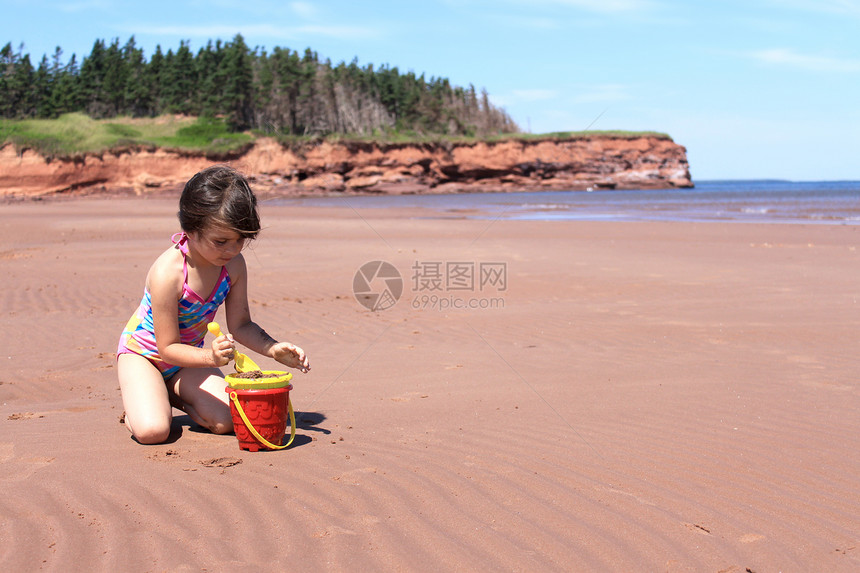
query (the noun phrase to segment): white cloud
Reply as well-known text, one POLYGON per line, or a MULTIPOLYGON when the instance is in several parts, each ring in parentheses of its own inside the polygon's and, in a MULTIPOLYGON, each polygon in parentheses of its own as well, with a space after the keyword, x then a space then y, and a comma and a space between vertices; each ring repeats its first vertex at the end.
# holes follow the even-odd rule
MULTIPOLYGON (((627 12, 642 12, 649 11, 661 5, 664 0, 502 0, 502 3, 524 7, 531 12, 541 8, 552 7, 572 8, 602 14, 611 13, 615 14, 627 12)), ((459 8, 466 4, 482 4, 494 9, 498 9, 499 0, 442 0, 443 3, 453 7, 459 8)))
POLYGON ((532 102, 553 100, 560 95, 557 90, 541 89, 516 89, 506 94, 490 94, 490 99, 493 104, 501 107, 512 106, 519 104, 527 104, 532 102))
POLYGON ((298 1, 290 3, 290 7, 297 16, 308 19, 316 17, 318 11, 314 5, 308 2, 298 1))
POLYGON ((809 71, 824 72, 834 72, 853 73, 860 72, 860 60, 839 58, 827 56, 810 55, 798 53, 790 49, 775 48, 751 52, 747 55, 755 60, 765 64, 786 66, 809 71))
POLYGON ((528 0, 524 2, 530 6, 539 5, 555 5, 582 9, 587 11, 603 13, 636 12, 648 10, 656 6, 656 2, 652 0, 528 0))
POLYGON ((378 31, 372 29, 354 26, 320 25, 309 25, 289 27, 266 24, 253 24, 249 25, 235 24, 215 25, 189 26, 134 26, 133 31, 142 34, 147 34, 167 36, 174 36, 178 38, 215 38, 230 39, 240 32, 244 37, 285 39, 291 40, 313 36, 320 36, 340 38, 358 39, 376 36, 378 31))
POLYGON ((555 19, 547 17, 532 17, 530 18, 517 18, 511 19, 507 22, 521 28, 537 30, 555 30, 562 27, 562 23, 555 19))
POLYGON ((507 94, 491 96, 492 100, 499 105, 506 105, 526 104, 536 102, 544 102, 558 99, 565 94, 565 102, 577 104, 614 102, 633 99, 628 90, 628 86, 620 84, 599 84, 577 87, 564 92, 554 89, 515 89, 507 94))
POLYGON ((329 25, 305 25, 286 30, 293 32, 291 35, 314 36, 326 36, 340 38, 358 39, 374 37, 378 35, 378 30, 366 27, 329 25))
POLYGON ((856 0, 770 0, 768 3, 778 8, 791 8, 820 13, 860 16, 860 1, 856 0))
POLYGON ((112 2, 108 0, 82 0, 75 2, 64 2, 56 4, 54 8, 62 12, 71 13, 85 12, 97 10, 104 10, 112 8, 112 2))
POLYGON ((602 84, 586 87, 572 98, 573 103, 593 103, 623 101, 632 99, 632 97, 627 91, 627 86, 620 84, 602 84))
POLYGON ((527 89, 523 90, 513 90, 513 96, 519 101, 526 102, 547 100, 556 98, 559 94, 556 90, 538 89, 527 89))

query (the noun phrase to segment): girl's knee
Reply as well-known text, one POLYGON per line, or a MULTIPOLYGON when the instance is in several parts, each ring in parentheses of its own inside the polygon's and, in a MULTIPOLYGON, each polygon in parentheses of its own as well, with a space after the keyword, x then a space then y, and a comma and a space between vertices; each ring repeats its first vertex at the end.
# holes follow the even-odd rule
POLYGON ((134 437, 139 443, 149 445, 166 442, 170 434, 170 424, 167 425, 159 425, 145 426, 141 429, 135 428, 132 433, 134 437))
POLYGON ((133 436, 139 443, 148 445, 164 443, 169 437, 171 429, 171 420, 152 419, 136 420, 133 424, 129 424, 128 418, 126 422, 133 436))
POLYGON ((208 428, 215 434, 226 434, 232 432, 234 428, 231 416, 226 418, 218 419, 213 421, 208 424, 208 428))
POLYGON ((232 413, 226 404, 217 403, 219 404, 205 404, 205 409, 199 406, 195 407, 190 404, 185 404, 183 410, 189 414, 196 423, 215 434, 225 434, 233 431, 232 413))

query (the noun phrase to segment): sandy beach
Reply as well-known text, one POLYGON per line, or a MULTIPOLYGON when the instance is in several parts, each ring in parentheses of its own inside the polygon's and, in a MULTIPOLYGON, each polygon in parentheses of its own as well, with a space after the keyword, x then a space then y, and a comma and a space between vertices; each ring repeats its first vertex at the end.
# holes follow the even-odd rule
POLYGON ((292 398, 299 419, 295 444, 284 452, 240 452, 235 436, 205 433, 178 410, 169 444, 139 446, 123 426, 114 355, 120 330, 140 300, 146 270, 177 230, 175 198, 85 198, 0 204, 0 361, 0 571, 645 571, 782 572, 860 571, 860 226, 655 222, 502 221, 428 217, 421 211, 261 206, 264 231, 246 254, 253 317, 274 336, 301 345, 311 358, 312 372, 294 375, 292 398), (392 307, 372 313, 353 297, 354 273, 369 261, 387 261, 402 274, 403 293, 392 307))

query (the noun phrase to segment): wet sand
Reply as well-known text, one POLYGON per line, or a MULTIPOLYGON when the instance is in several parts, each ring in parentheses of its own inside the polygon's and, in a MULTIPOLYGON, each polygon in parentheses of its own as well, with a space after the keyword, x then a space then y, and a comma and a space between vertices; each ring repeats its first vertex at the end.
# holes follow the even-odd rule
POLYGON ((643 223, 426 219, 417 211, 262 206, 264 233, 247 253, 253 317, 272 334, 306 348, 313 370, 294 377, 293 401, 300 422, 294 447, 282 452, 243 453, 233 435, 209 435, 177 410, 170 444, 139 446, 119 422, 122 411, 113 355, 120 330, 139 301, 146 270, 177 229, 175 199, 85 198, 0 205, 0 360, 0 570, 37 570, 224 571, 252 568, 265 571, 857 571, 860 567, 860 226, 823 225, 643 223), (365 262, 388 261, 403 275, 403 295, 390 309, 371 313, 353 297, 353 276, 365 262), (468 267, 504 269, 504 280, 468 281, 468 267), (445 276, 447 263, 460 274, 445 276))

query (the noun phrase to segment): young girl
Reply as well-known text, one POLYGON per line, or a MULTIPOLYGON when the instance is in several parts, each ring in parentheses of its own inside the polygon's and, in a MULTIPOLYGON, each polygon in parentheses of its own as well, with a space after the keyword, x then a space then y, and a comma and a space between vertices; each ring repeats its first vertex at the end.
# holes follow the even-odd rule
POLYGON ((122 332, 117 351, 117 367, 125 414, 125 424, 140 443, 153 444, 166 441, 170 433, 173 407, 183 410, 197 423, 218 434, 230 432, 233 427, 223 375, 218 367, 227 365, 234 353, 234 340, 289 367, 308 372, 309 362, 303 350, 287 342, 277 342, 251 319, 247 296, 247 267, 241 252, 247 241, 255 238, 260 229, 256 198, 244 177, 233 169, 223 166, 214 166, 198 173, 186 183, 180 199, 179 220, 183 231, 172 237, 174 245, 161 254, 149 270, 142 302, 122 332), (233 336, 219 335, 208 348, 203 346, 207 328, 222 302, 225 306, 227 327, 233 336))

